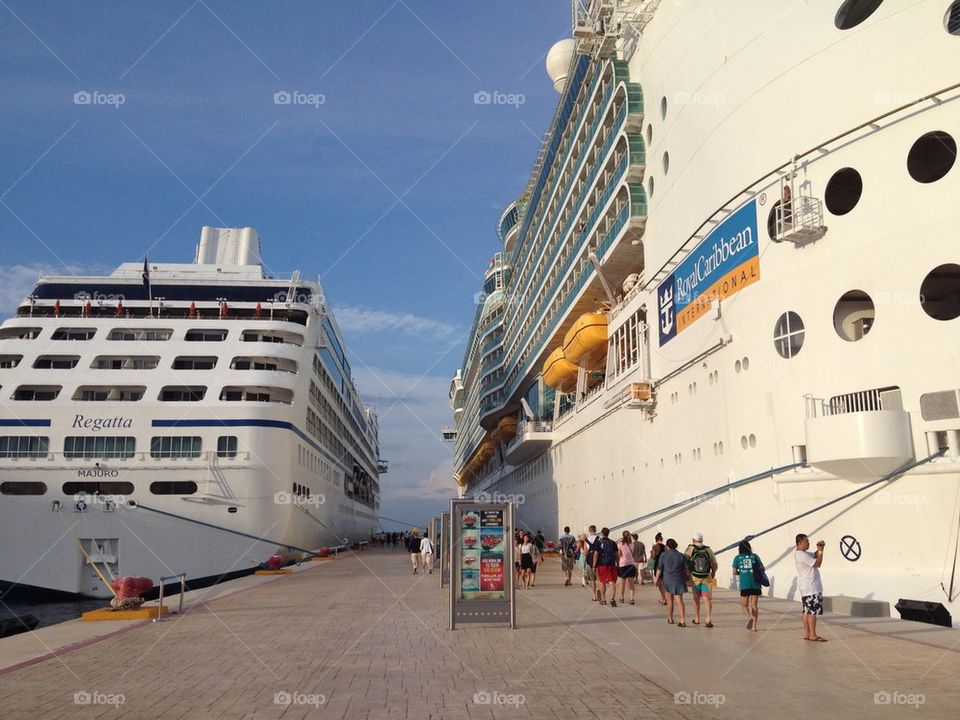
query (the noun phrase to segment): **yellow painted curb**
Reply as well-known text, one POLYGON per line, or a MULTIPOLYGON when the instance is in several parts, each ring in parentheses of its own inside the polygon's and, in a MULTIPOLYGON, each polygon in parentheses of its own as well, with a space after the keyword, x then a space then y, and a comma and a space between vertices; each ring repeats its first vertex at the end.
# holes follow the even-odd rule
POLYGON ((263 570, 256 570, 254 574, 257 575, 281 575, 290 574, 292 571, 289 569, 282 569, 270 570, 267 569, 263 570))
POLYGON ((331 560, 335 559, 336 556, 330 555, 328 556, 311 556, 307 561, 318 561, 331 560))
MULTIPOLYGON (((143 620, 157 617, 157 607, 143 607, 133 610, 115 610, 111 608, 105 608, 84 612, 81 617, 82 620, 87 621, 128 620, 143 620)), ((161 614, 166 617, 169 613, 167 606, 162 606, 161 614)))

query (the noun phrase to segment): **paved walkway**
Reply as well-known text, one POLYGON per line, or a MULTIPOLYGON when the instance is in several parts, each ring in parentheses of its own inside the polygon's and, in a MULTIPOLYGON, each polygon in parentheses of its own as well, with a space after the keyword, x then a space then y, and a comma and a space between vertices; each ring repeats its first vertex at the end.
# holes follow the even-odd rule
MULTIPOLYGON (((762 632, 746 632, 733 592, 718 597, 714 628, 668 626, 651 588, 640 588, 638 606, 598 607, 580 587, 563 588, 555 559, 542 568, 537 589, 519 592, 518 629, 466 627, 447 632, 446 592, 439 589, 439 574, 413 576, 405 552, 377 549, 330 562, 305 564, 296 574, 261 580, 230 594, 220 585, 206 602, 194 602, 188 613, 161 624, 139 624, 57 656, 12 669, 4 641, 0 641, 0 715, 5 718, 285 718, 414 718, 418 720, 496 718, 671 718, 948 717, 960 716, 960 691, 955 680, 960 664, 958 649, 907 640, 837 622, 822 625, 828 644, 801 641, 799 620, 790 602, 761 600, 762 632)), ((955 631, 935 631, 942 646, 955 631)), ((107 626, 96 633, 116 632, 107 626)))

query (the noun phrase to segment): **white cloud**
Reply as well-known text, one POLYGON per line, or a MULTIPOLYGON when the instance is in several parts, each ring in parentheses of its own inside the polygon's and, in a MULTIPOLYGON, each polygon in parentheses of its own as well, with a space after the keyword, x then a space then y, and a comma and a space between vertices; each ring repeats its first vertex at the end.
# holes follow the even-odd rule
POLYGON ((28 295, 41 275, 72 275, 84 273, 80 268, 73 266, 54 266, 43 264, 33 264, 31 265, 0 265, 0 318, 12 315, 21 301, 28 295))
POLYGON ((345 306, 332 309, 338 323, 345 333, 373 333, 387 331, 398 331, 408 335, 439 340, 455 337, 461 330, 456 326, 409 313, 397 313, 362 307, 345 306))

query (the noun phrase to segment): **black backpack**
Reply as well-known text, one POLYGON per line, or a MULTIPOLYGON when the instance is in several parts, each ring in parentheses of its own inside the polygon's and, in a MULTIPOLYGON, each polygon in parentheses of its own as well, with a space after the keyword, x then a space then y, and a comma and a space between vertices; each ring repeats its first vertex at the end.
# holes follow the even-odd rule
POLYGON ((610 566, 616 564, 616 560, 617 548, 615 543, 608 538, 601 538, 598 542, 598 558, 597 565, 602 566, 610 566))
POLYGON ((695 545, 690 558, 690 568, 692 576, 703 578, 709 577, 712 571, 712 565, 710 561, 710 555, 708 546, 703 545, 698 547, 695 545))
POLYGON ((576 554, 576 540, 571 537, 562 539, 561 542, 563 550, 563 555, 568 558, 574 558, 576 554))

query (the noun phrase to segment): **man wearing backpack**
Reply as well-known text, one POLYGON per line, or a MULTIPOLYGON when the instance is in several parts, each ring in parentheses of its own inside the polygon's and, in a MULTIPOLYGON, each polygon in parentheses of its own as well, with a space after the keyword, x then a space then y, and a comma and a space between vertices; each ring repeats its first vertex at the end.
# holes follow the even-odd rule
POLYGON ((716 558, 711 548, 703 544, 703 535, 698 532, 693 535, 692 542, 687 548, 685 552, 693 586, 693 594, 695 609, 695 617, 693 621, 695 625, 700 624, 701 606, 702 597, 706 607, 706 620, 705 625, 708 629, 713 627, 712 618, 712 587, 718 566, 716 558))
POLYGON ((600 584, 600 605, 606 605, 606 589, 608 584, 612 584, 611 606, 616 607, 616 585, 618 577, 618 567, 619 551, 615 542, 609 538, 609 529, 605 527, 601 529, 601 535, 594 545, 593 558, 593 564, 596 570, 597 579, 600 584))
POLYGON ((564 529, 564 534, 560 536, 559 541, 561 564, 561 568, 565 576, 565 586, 573 585, 571 577, 575 559, 576 551, 576 538, 570 534, 570 529, 567 525, 564 529))

